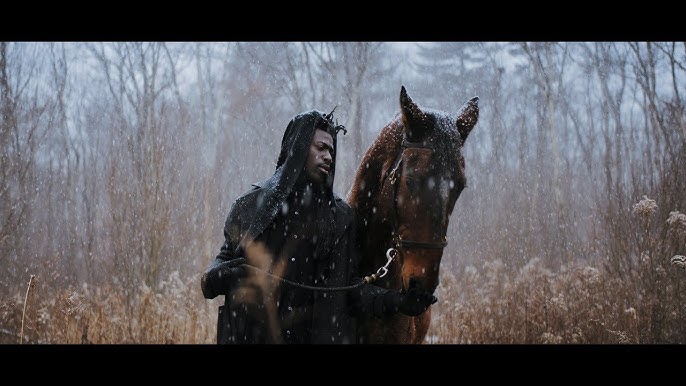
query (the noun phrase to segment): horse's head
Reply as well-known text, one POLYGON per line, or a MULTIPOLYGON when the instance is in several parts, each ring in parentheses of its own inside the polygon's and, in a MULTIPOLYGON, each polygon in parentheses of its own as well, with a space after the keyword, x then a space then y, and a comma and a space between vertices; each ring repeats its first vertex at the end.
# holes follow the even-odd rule
POLYGON ((391 157, 389 167, 384 175, 386 179, 382 189, 382 196, 389 197, 390 206, 384 208, 394 230, 400 265, 402 288, 408 289, 417 285, 432 292, 438 287, 439 267, 445 244, 449 219, 458 198, 466 185, 465 164, 462 149, 468 135, 477 122, 479 112, 477 96, 471 99, 455 114, 429 109, 420 108, 410 97, 403 86, 400 93, 401 112, 395 121, 390 124, 395 141, 395 157, 391 157))

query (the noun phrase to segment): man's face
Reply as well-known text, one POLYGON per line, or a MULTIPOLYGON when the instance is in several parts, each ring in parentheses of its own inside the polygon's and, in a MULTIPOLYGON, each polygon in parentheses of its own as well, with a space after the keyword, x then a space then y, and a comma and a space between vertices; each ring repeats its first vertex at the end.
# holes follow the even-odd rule
POLYGON ((318 183, 324 183, 329 173, 332 161, 333 151, 333 137, 326 131, 317 129, 311 142, 305 167, 307 173, 311 181, 318 183))

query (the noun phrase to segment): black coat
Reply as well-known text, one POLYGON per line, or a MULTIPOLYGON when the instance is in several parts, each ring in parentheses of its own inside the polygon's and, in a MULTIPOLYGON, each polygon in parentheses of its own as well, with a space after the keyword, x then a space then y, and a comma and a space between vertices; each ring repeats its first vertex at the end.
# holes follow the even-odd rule
MULTIPOLYGON (((304 163, 315 128, 325 116, 315 110, 298 116, 289 123, 282 142, 282 149, 274 175, 237 199, 232 206, 224 226, 225 241, 216 257, 202 277, 202 290, 205 297, 211 299, 219 295, 225 295, 224 305, 220 307, 217 324, 217 343, 273 343, 278 342, 311 343, 356 343, 357 318, 383 317, 382 300, 387 290, 371 284, 364 284, 350 291, 325 292, 297 289, 287 284, 279 283, 279 294, 262 293, 256 301, 247 302, 233 290, 229 290, 207 279, 208 273, 217 265, 229 260, 245 257, 245 242, 259 242, 266 246, 273 258, 295 266, 294 261, 307 262, 295 271, 287 268, 287 278, 304 284, 327 287, 348 286, 362 282, 358 270, 359 254, 355 236, 355 214, 348 204, 331 191, 336 161, 332 165, 322 201, 330 205, 323 210, 331 210, 331 223, 327 228, 327 246, 321 256, 310 256, 314 249, 304 242, 288 253, 281 251, 297 231, 289 222, 298 210, 281 210, 296 201, 304 163), (268 301, 277 308, 277 340, 269 328, 268 301), (301 268, 305 267, 310 271, 304 272, 301 268)), ((335 149, 335 131, 331 131, 335 149)))

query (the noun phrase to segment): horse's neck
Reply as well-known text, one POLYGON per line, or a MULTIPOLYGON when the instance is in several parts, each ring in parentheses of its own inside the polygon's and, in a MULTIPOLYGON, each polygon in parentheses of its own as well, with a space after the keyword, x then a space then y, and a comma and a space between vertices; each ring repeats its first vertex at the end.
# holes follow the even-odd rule
MULTIPOLYGON (((372 274, 387 263, 386 251, 394 246, 392 238, 393 228, 384 217, 389 218, 390 213, 384 216, 379 209, 387 206, 378 201, 384 199, 382 193, 385 177, 382 167, 382 160, 390 159, 394 161, 400 149, 400 143, 402 139, 402 128, 398 126, 398 122, 392 122, 383 129, 376 141, 368 151, 363 158, 354 181, 352 199, 356 208, 360 211, 358 220, 366 219, 367 224, 357 224, 365 229, 361 238, 362 254, 360 266, 364 274, 372 274), (367 190, 357 190, 360 185, 365 186, 367 190), (393 144, 390 149, 388 144, 393 144)), ((388 288, 399 289, 401 270, 397 260, 389 264, 389 270, 385 277, 379 280, 378 285, 388 288)))

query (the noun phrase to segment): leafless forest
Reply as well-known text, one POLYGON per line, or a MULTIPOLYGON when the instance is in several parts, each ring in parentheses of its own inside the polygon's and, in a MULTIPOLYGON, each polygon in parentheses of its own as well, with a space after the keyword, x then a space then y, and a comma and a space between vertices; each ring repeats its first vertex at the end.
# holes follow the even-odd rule
POLYGON ((231 203, 254 182, 272 175, 286 123, 297 113, 314 108, 329 112, 337 105, 335 116, 349 131, 340 137, 335 192, 345 197, 360 160, 380 130, 397 112, 401 84, 421 106, 455 112, 470 96, 480 96, 481 117, 464 146, 468 184, 451 217, 428 343, 624 343, 629 344, 686 343, 686 84, 686 44, 670 42, 511 43, 251 42, 247 43, 75 42, 2 42, 0 52, 0 343, 214 343, 218 300, 202 299, 199 276, 221 247, 223 225, 231 203))

